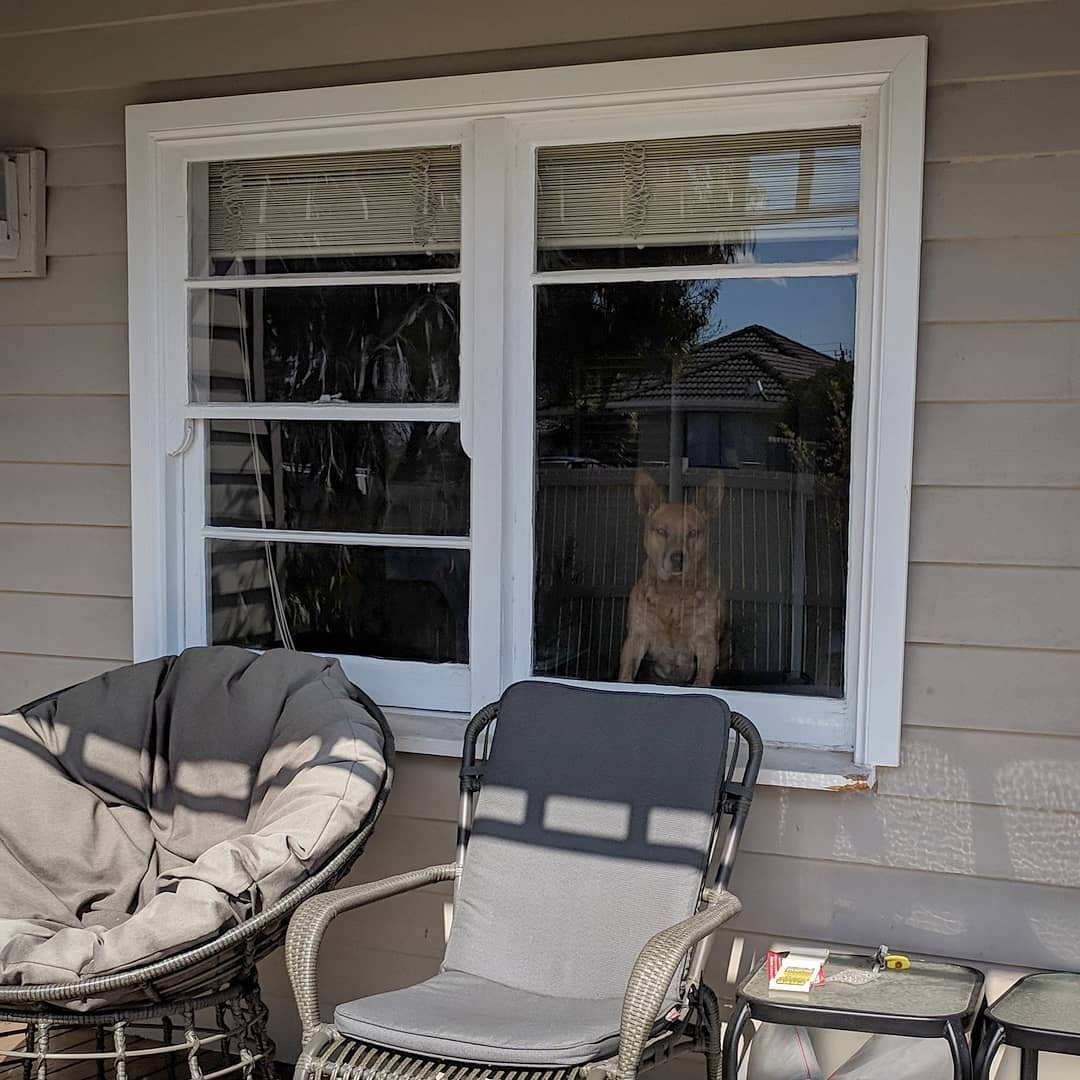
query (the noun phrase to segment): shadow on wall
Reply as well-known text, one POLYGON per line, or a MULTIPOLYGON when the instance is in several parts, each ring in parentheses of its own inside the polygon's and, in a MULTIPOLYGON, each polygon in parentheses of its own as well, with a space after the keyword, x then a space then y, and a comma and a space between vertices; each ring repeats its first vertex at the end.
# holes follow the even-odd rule
POLYGON ((771 850, 834 860, 830 868, 801 859, 790 865, 798 884, 798 913, 776 911, 777 931, 797 920, 800 935, 828 941, 876 945, 881 941, 916 952, 1019 966, 1080 969, 1080 904, 1067 890, 1080 887, 1080 762, 1037 758, 989 765, 985 770, 946 752, 932 740, 906 738, 900 767, 883 778, 880 792, 873 796, 800 793, 797 805, 786 790, 779 795, 771 850), (808 846, 796 836, 802 830, 831 830, 831 849, 819 855, 820 845, 808 846), (853 864, 881 868, 877 873, 850 869, 853 864))

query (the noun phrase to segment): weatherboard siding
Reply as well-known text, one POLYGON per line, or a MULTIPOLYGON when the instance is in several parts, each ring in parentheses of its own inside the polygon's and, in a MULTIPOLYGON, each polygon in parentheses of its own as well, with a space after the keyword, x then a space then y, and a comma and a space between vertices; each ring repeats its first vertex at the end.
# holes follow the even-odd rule
MULTIPOLYGON (((773 935, 899 947, 996 964, 1080 966, 1080 542, 1080 219, 1075 192, 1080 173, 1080 98, 1080 5, 1064 0, 997 4, 950 0, 744 0, 724 5, 698 0, 653 4, 579 3, 380 6, 315 0, 57 0, 6 11, 0 31, 0 144, 34 144, 48 150, 49 276, 44 281, 0 282, 0 704, 10 704, 112 667, 130 657, 123 108, 127 103, 506 68, 923 33, 930 37, 924 251, 902 766, 881 772, 876 795, 765 789, 759 793, 734 884, 748 908, 711 962, 713 981, 725 984, 732 943, 742 964, 773 935)), ((322 983, 327 1001, 412 982, 436 969, 448 890, 435 890, 344 919, 331 932, 322 983)), ((355 881, 446 859, 453 849, 454 762, 405 754, 396 791, 355 881)), ((280 958, 264 972, 275 1033, 285 1057, 296 1049, 297 1031, 280 958)))

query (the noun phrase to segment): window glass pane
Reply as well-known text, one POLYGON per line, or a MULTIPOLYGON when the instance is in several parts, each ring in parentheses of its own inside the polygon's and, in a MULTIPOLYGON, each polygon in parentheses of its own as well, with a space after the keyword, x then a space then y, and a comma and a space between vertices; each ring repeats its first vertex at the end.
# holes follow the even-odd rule
POLYGON ((860 132, 856 127, 824 130, 700 137, 540 148, 537 163, 537 213, 538 269, 545 270, 638 266, 849 260, 857 255, 860 166, 860 132))
POLYGON ((581 679, 708 685, 837 696, 842 694, 856 279, 836 277, 542 286, 537 293, 537 471, 534 672, 581 679))
POLYGON ((191 168, 190 181, 192 200, 192 270, 193 276, 382 270, 429 270, 458 266, 460 242, 460 147, 444 146, 309 156, 212 162, 191 168))
POLYGON ((191 302, 191 374, 193 399, 202 402, 454 402, 459 393, 459 291, 457 285, 380 285, 194 291, 191 302))
POLYGON ((468 552, 451 550, 214 540, 208 541, 211 630, 212 643, 267 648, 284 644, 283 626, 287 626, 296 649, 417 661, 468 662, 468 552))
POLYGON ((222 420, 208 422, 208 521, 209 525, 394 534, 469 535, 469 462, 461 447, 458 425, 414 422, 334 422, 222 420))

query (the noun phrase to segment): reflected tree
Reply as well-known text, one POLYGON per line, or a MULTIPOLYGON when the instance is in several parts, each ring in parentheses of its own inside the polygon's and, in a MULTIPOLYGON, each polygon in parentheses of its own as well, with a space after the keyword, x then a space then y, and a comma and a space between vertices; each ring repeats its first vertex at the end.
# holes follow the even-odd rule
POLYGON ((841 547, 846 562, 848 546, 849 493, 851 469, 851 425, 853 402, 854 364, 850 353, 841 348, 837 363, 823 368, 809 378, 790 384, 782 419, 778 427, 779 435, 790 442, 794 471, 814 475, 816 495, 825 499, 828 509, 825 520, 841 547))
MULTIPOLYGON (((262 398, 277 401, 361 401, 395 403, 457 401, 459 389, 458 287, 405 285, 352 288, 265 289, 248 324, 265 328, 261 348, 251 339, 252 378, 263 382, 262 398)), ((457 532, 468 517, 468 461, 455 448, 456 425, 391 421, 376 423, 289 423, 277 425, 261 438, 260 455, 280 481, 271 524, 286 528, 334 529, 347 519, 353 532, 457 532), (412 495, 395 508, 394 490, 412 495)), ((459 656, 458 595, 462 590, 459 571, 437 566, 434 581, 417 580, 408 595, 420 601, 411 613, 394 612, 390 599, 403 600, 408 582, 388 582, 381 549, 334 546, 318 552, 299 545, 275 545, 267 555, 269 573, 286 585, 276 617, 299 629, 309 648, 333 648, 333 643, 354 642, 354 651, 442 660, 459 656)))
POLYGON ((667 282, 592 284, 540 288, 537 295, 537 335, 536 350, 537 408, 544 446, 540 450, 592 458, 611 465, 636 465, 632 420, 628 414, 612 415, 606 411, 613 386, 640 378, 670 377, 677 372, 709 326, 720 285, 714 282, 673 281, 667 282))

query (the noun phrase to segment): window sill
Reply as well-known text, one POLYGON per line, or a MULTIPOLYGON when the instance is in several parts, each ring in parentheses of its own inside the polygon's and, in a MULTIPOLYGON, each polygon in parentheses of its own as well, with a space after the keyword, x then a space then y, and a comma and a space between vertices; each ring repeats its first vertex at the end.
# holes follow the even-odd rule
MULTIPOLYGON (((844 792, 872 790, 876 782, 875 771, 872 766, 856 765, 850 752, 795 747, 767 744, 763 764, 758 783, 765 786, 844 792)), ((460 758, 464 733, 468 718, 460 714, 428 713, 411 710, 387 709, 387 716, 395 735, 396 749, 400 752, 460 758)))

